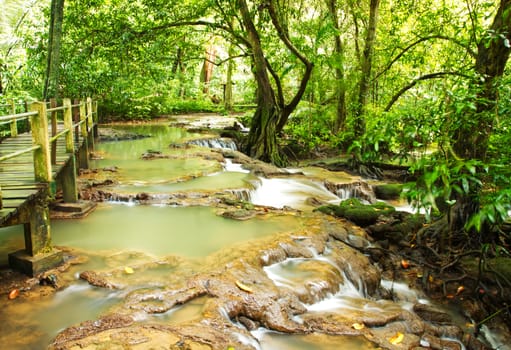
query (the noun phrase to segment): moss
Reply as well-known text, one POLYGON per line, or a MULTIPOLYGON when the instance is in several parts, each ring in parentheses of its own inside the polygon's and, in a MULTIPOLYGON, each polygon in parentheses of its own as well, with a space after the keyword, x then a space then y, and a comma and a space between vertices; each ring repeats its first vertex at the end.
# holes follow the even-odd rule
POLYGON ((369 206, 364 207, 357 207, 346 209, 343 216, 347 219, 360 226, 366 226, 374 224, 377 220, 380 214, 369 206))
POLYGON ((389 215, 395 212, 395 208, 382 202, 367 205, 362 203, 357 198, 352 198, 341 202, 339 205, 327 205, 317 208, 316 210, 332 216, 341 217, 345 218, 360 226, 367 226, 376 223, 380 215, 389 215))
POLYGON ((314 211, 318 211, 328 215, 337 216, 336 214, 336 210, 335 209, 339 206, 335 205, 323 205, 325 206, 321 206, 315 209, 314 210, 314 211))
POLYGON ((383 202, 378 202, 369 206, 375 209, 375 211, 379 212, 380 215, 389 215, 395 212, 395 208, 383 202))
POLYGON ((403 185, 399 184, 383 184, 381 185, 377 185, 373 187, 375 194, 378 199, 387 200, 397 199, 400 197, 403 187, 403 185))

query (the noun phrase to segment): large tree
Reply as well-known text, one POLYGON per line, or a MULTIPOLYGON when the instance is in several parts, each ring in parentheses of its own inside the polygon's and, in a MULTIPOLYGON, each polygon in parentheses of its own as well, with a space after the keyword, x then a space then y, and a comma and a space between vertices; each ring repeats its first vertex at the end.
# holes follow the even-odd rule
POLYGON ((257 94, 256 99, 257 107, 252 120, 250 132, 248 137, 247 152, 253 157, 279 165, 284 165, 286 161, 278 149, 277 135, 281 132, 289 117, 300 101, 304 93, 312 72, 313 66, 312 62, 293 44, 289 35, 289 29, 282 20, 285 9, 276 7, 276 1, 269 1, 263 4, 252 3, 250 8, 247 0, 236 0, 236 8, 241 16, 241 25, 244 30, 242 43, 246 46, 252 60, 253 72, 257 85, 257 94), (290 101, 286 102, 280 77, 272 66, 269 58, 264 51, 260 31, 256 26, 256 18, 269 16, 270 21, 280 40, 291 54, 297 58, 303 65, 304 69, 299 86, 290 101))
MULTIPOLYGON (((457 124, 453 137, 453 148, 456 156, 466 160, 486 161, 489 139, 492 133, 498 112, 498 88, 509 58, 511 45, 511 0, 500 0, 494 19, 490 27, 486 31, 486 35, 478 42, 475 64, 476 77, 472 82, 472 87, 476 91, 473 111, 461 119, 457 124)), ((452 231, 462 230, 469 219, 473 215, 479 210, 479 202, 481 187, 473 186, 467 191, 456 194, 456 202, 452 208, 450 216, 450 226, 452 231)))
POLYGON ((52 0, 51 3, 50 17, 49 36, 47 58, 47 65, 43 95, 43 99, 54 98, 58 97, 58 88, 60 72, 60 60, 61 52, 62 34, 64 10, 64 0, 52 0))
POLYGON ((374 49, 376 42, 376 38, 380 0, 370 0, 369 17, 365 36, 364 47, 361 59, 361 71, 358 92, 358 96, 355 107, 354 113, 354 133, 357 138, 363 136, 366 130, 366 124, 365 120, 366 106, 368 102, 368 96, 370 91, 370 87, 374 53, 374 49))

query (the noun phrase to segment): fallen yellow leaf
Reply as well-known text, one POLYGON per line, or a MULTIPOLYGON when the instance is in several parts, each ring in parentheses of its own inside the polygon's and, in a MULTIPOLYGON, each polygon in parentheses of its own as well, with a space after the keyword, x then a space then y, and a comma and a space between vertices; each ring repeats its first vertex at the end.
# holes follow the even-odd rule
POLYGON ((408 269, 410 265, 408 261, 404 259, 401 260, 401 265, 403 269, 408 269))
POLYGON ((353 325, 352 323, 352 328, 356 330, 360 330, 365 328, 365 325, 360 323, 354 323, 353 325))
POLYGON ((19 296, 20 292, 19 289, 14 289, 12 290, 11 290, 8 296, 8 299, 11 300, 15 299, 19 296))
POLYGON ((394 336, 389 339, 389 342, 394 345, 400 344, 403 340, 404 338, 404 334, 399 332, 397 332, 394 336))
POLYGON ((129 274, 133 274, 134 272, 134 270, 130 267, 125 267, 124 272, 125 270, 125 273, 129 274))
POLYGON ((253 291, 250 287, 246 285, 239 281, 236 281, 235 283, 238 288, 249 293, 252 293, 253 291))

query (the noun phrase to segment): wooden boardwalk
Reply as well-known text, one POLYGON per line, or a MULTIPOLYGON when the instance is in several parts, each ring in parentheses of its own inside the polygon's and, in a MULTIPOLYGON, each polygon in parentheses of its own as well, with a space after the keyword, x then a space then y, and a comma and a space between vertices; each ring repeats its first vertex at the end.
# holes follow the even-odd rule
POLYGON ((23 225, 25 249, 8 255, 11 266, 30 275, 35 275, 62 262, 62 254, 51 246, 50 221, 49 207, 58 192, 66 203, 78 203, 76 176, 78 168, 88 168, 88 154, 93 146, 97 113, 96 105, 90 99, 72 104, 69 99, 64 99, 64 106, 48 108, 46 103, 33 103, 30 112, 0 116, 0 124, 10 124, 9 136, 0 140, 0 227, 16 225, 23 225), (16 127, 20 120, 29 120, 31 131, 18 134, 16 127))

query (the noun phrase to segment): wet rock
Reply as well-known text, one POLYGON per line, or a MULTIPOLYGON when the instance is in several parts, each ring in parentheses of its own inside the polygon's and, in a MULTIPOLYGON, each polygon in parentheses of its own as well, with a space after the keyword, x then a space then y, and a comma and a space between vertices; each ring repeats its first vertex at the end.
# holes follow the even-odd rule
POLYGON ((382 202, 369 205, 362 204, 359 200, 353 198, 341 202, 339 205, 329 205, 318 208, 318 211, 331 215, 343 218, 345 218, 358 225, 364 227, 372 225, 376 223, 380 216, 388 215, 395 211, 395 208, 382 202))
POLYGON ((283 243, 279 245, 284 251, 285 252, 285 256, 290 258, 299 257, 312 258, 313 254, 311 250, 301 245, 285 243, 283 243))
POLYGON ((370 261, 367 256, 358 251, 351 248, 345 244, 338 241, 333 241, 329 244, 332 250, 331 254, 331 258, 354 284, 365 290, 369 295, 373 295, 379 287, 381 278, 380 272, 370 261))
POLYGON ((429 305, 425 304, 418 303, 413 306, 413 311, 417 314, 423 319, 430 322, 443 324, 447 324, 451 322, 451 318, 450 315, 429 305))
POLYGON ((118 171, 118 167, 114 166, 109 166, 111 167, 106 167, 102 169, 103 171, 108 172, 116 172, 118 171))
POLYGON ((318 207, 323 206, 328 204, 326 201, 318 199, 319 198, 311 197, 310 197, 305 200, 305 202, 306 204, 313 207, 318 207))
POLYGON ((373 188, 375 195, 377 199, 386 200, 388 200, 399 199, 403 188, 403 184, 383 184, 381 185, 377 185, 373 186, 373 188))
POLYGON ((388 213, 376 223, 365 228, 367 231, 375 240, 388 240, 394 243, 398 243, 407 237, 417 233, 423 226, 424 220, 423 216, 400 211, 395 211, 397 212, 388 213))
POLYGON ((82 344, 87 344, 87 341, 83 342, 80 340, 107 330, 123 328, 132 325, 134 321, 131 317, 124 315, 112 314, 95 321, 87 321, 82 323, 78 326, 68 328, 58 335, 48 349, 60 350, 63 349, 69 349, 73 346, 71 344, 76 345, 83 349, 82 344))
POLYGON ((116 141, 133 140, 146 138, 151 136, 149 135, 145 135, 137 134, 118 129, 102 127, 98 129, 99 137, 100 142, 109 142, 116 141))
POLYGON ((118 288, 118 286, 113 285, 106 277, 101 274, 97 273, 93 271, 84 271, 79 274, 80 279, 87 281, 91 285, 103 288, 114 289, 118 288))
POLYGON ((276 248, 272 249, 268 249, 263 252, 260 257, 260 262, 261 266, 265 266, 273 264, 282 261, 287 257, 287 253, 281 248, 276 248))
POLYGON ((328 229, 327 233, 332 237, 340 241, 344 242, 348 241, 349 236, 348 229, 343 226, 337 225, 334 227, 332 227, 328 229))
POLYGON ((429 334, 425 334, 421 339, 421 344, 427 345, 429 349, 442 350, 461 350, 462 348, 461 344, 458 343, 453 341, 441 339, 437 337, 435 337, 429 334))
POLYGON ((253 210, 239 209, 231 209, 223 212, 221 215, 226 218, 238 220, 242 220, 241 221, 250 219, 256 216, 257 212, 253 210))
POLYGON ((252 331, 257 329, 260 327, 260 323, 248 318, 244 316, 240 316, 239 318, 238 316, 238 321, 242 324, 250 331, 252 331))
POLYGON ((141 159, 147 160, 160 159, 165 159, 169 158, 169 155, 163 154, 161 151, 149 150, 148 151, 144 153, 141 155, 141 159))

